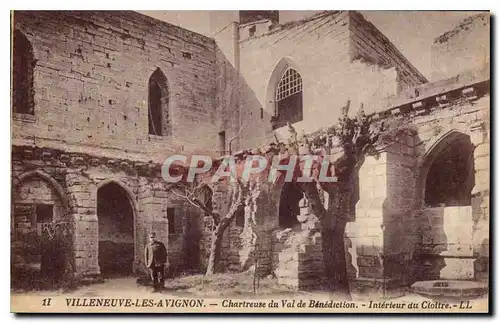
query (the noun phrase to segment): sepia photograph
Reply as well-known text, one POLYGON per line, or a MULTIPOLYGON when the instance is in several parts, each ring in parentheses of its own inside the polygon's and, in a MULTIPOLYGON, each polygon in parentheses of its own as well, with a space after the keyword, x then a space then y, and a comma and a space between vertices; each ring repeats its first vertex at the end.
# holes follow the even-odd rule
POLYGON ((14 313, 422 313, 491 313, 490 210, 490 11, 225 10, 157 11, 78 11, 12 10, 11 14, 10 213, 10 311, 14 313))

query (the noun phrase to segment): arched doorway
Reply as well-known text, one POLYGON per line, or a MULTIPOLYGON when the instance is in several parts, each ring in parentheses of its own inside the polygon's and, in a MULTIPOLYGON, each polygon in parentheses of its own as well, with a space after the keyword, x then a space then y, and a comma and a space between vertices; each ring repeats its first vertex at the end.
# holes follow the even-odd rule
POLYGON ((104 277, 130 275, 133 271, 134 253, 134 210, 131 198, 126 190, 118 184, 114 182, 110 182, 100 187, 97 192, 97 208, 99 239, 99 252, 98 259, 101 273, 104 277))
POLYGON ((426 207, 451 206, 464 206, 471 205, 471 192, 474 186, 474 160, 473 155, 474 147, 470 141, 470 137, 461 133, 455 132, 448 135, 433 148, 431 152, 427 157, 427 173, 425 179, 424 202, 426 207))
POLYGON ((281 193, 279 205, 279 225, 281 229, 294 228, 300 228, 300 223, 297 217, 300 215, 300 208, 299 203, 304 197, 304 195, 300 189, 293 183, 284 183, 281 193))
POLYGON ((474 186, 474 147, 468 135, 454 131, 442 137, 429 151, 425 157, 421 172, 422 196, 423 208, 418 218, 417 234, 420 238, 418 242, 418 252, 414 255, 417 266, 415 280, 453 279, 470 279, 474 277, 474 254, 472 249, 474 224, 471 203, 471 192, 474 186))
POLYGON ((29 289, 34 288, 51 288, 56 286, 63 278, 66 273, 71 271, 71 226, 67 217, 67 202, 63 188, 54 178, 39 170, 22 173, 16 179, 12 196, 11 243, 11 261, 12 271, 11 280, 13 288, 29 289))

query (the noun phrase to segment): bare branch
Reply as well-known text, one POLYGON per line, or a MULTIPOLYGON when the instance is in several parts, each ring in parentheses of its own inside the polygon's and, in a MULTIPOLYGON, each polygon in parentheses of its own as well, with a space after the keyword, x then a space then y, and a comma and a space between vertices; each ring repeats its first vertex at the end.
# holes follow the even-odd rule
POLYGON ((214 212, 210 210, 202 203, 197 199, 196 198, 192 198, 193 194, 190 194, 189 197, 186 193, 185 195, 179 193, 174 190, 172 190, 172 193, 188 202, 192 205, 203 210, 205 212, 214 218, 217 217, 214 212))

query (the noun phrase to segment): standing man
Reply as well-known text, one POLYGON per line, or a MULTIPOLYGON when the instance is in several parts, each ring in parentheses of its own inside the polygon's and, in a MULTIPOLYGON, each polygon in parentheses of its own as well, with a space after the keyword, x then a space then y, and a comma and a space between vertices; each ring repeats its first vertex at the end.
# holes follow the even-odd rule
POLYGON ((167 262, 167 251, 165 245, 161 242, 156 240, 156 235, 153 231, 149 236, 150 242, 146 245, 145 252, 145 261, 146 267, 150 270, 151 276, 153 283, 154 288, 154 292, 157 292, 164 288, 165 272, 165 265, 167 262))

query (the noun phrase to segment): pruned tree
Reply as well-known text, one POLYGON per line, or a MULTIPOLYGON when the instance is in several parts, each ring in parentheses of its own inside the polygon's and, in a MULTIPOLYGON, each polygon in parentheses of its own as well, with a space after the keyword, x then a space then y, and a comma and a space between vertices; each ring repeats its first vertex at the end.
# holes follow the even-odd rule
MULTIPOLYGON (((351 299, 348 278, 344 238, 346 225, 350 218, 350 211, 352 207, 352 199, 359 169, 364 161, 366 155, 377 154, 376 146, 393 141, 400 131, 405 129, 407 120, 403 118, 393 118, 388 120, 376 121, 371 117, 366 116, 362 107, 354 118, 348 117, 349 105, 349 100, 346 106, 342 108, 343 113, 338 124, 322 133, 300 139, 295 139, 293 143, 296 147, 305 146, 311 151, 325 149, 329 151, 330 157, 330 162, 333 166, 331 173, 335 174, 337 181, 333 183, 317 181, 297 183, 307 199, 313 212, 321 223, 322 243, 325 271, 329 291, 341 298, 351 299), (325 192, 328 196, 328 203, 325 203, 325 192)), ((291 138, 297 137, 295 131, 291 129, 291 138)))
POLYGON ((245 195, 248 191, 248 186, 239 179, 235 179, 234 184, 229 186, 230 204, 229 208, 226 214, 220 214, 212 208, 212 202, 213 193, 217 185, 227 185, 226 181, 222 181, 217 183, 212 183, 198 178, 192 183, 183 182, 169 185, 167 189, 181 199, 186 201, 203 212, 206 216, 210 216, 213 222, 212 240, 205 275, 213 275, 217 268, 220 259, 223 237, 224 233, 238 213, 244 206, 245 195))
POLYGON ((325 272, 328 284, 328 290, 343 298, 350 298, 350 293, 347 272, 344 237, 346 225, 349 219, 347 212, 350 207, 343 202, 351 200, 342 195, 348 194, 352 197, 355 178, 360 165, 363 161, 366 153, 378 139, 378 131, 373 131, 370 126, 370 121, 361 110, 356 119, 348 118, 348 105, 344 110, 343 117, 339 120, 339 124, 331 129, 329 134, 332 139, 337 139, 337 147, 331 147, 337 150, 336 159, 332 161, 337 182, 333 183, 312 182, 298 183, 299 187, 303 192, 310 204, 312 210, 321 223, 322 243, 322 251, 324 259, 325 272), (324 204, 323 191, 328 194, 328 205, 324 204))
MULTIPOLYGON (((308 201, 312 211, 321 223, 322 247, 326 277, 328 282, 327 289, 345 299, 350 298, 344 240, 345 229, 349 218, 346 195, 352 195, 357 173, 366 155, 375 152, 375 144, 394 127, 401 127, 401 121, 396 125, 389 126, 384 122, 376 122, 370 117, 366 116, 362 107, 355 118, 348 117, 349 101, 337 125, 319 133, 299 137, 294 128, 289 124, 290 138, 286 144, 278 140, 267 147, 244 152, 239 161, 250 155, 264 156, 270 166, 272 157, 278 156, 281 163, 287 164, 291 156, 304 154, 315 155, 321 158, 313 163, 312 172, 313 182, 301 182, 295 180, 303 175, 303 164, 298 163, 292 179, 302 191, 308 201), (337 182, 321 182, 318 177, 319 170, 323 163, 324 158, 328 158, 329 169, 327 174, 337 176, 337 182), (325 194, 328 194, 328 203, 325 203, 325 194)), ((213 219, 214 227, 206 275, 212 275, 216 270, 220 257, 224 233, 243 206, 250 190, 252 181, 266 180, 270 170, 269 167, 259 175, 251 178, 250 183, 241 179, 241 167, 244 163, 239 162, 237 172, 233 176, 232 185, 227 181, 213 183, 200 179, 195 183, 183 183, 170 185, 169 189, 176 195, 201 210, 213 219), (230 205, 226 214, 219 214, 212 209, 211 200, 216 185, 228 185, 230 205)))

